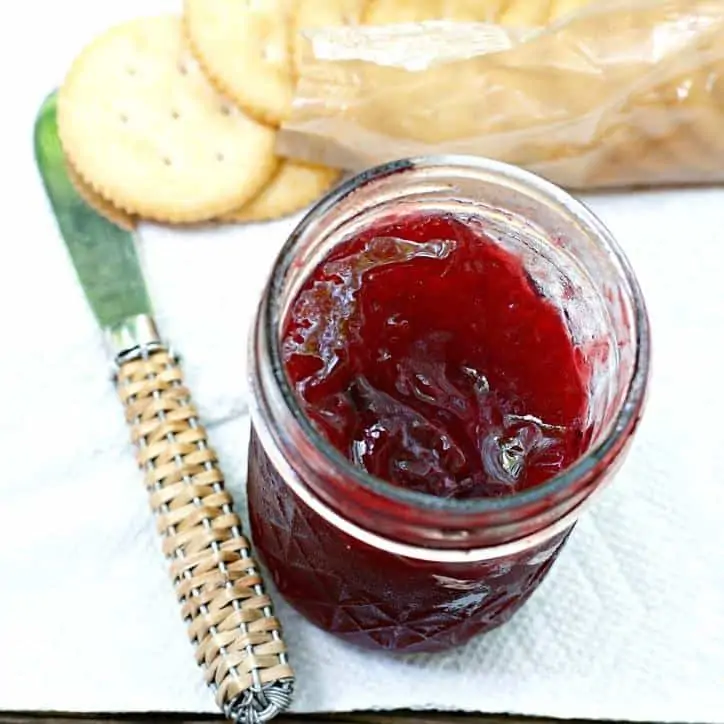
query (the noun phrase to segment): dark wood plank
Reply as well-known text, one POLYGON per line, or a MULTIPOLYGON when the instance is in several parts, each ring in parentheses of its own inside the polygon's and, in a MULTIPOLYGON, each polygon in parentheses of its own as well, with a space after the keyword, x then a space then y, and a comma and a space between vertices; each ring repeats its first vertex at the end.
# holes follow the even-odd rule
MULTIPOLYGON (((366 712, 323 714, 289 715, 277 718, 274 724, 560 724, 564 722, 571 724, 601 724, 582 720, 563 720, 505 715, 435 712, 394 711, 396 712, 366 712)), ((224 721, 223 717, 215 715, 194 715, 178 713, 111 714, 85 714, 54 712, 0 712, 0 724, 219 724, 224 721)))

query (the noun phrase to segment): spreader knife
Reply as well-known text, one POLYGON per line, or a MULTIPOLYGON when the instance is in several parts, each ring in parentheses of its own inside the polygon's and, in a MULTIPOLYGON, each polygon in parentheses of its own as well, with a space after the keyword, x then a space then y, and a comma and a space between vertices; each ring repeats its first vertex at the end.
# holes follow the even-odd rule
POLYGON ((241 724, 257 724, 271 719, 291 704, 294 681, 280 627, 229 494, 214 450, 210 447, 177 360, 158 333, 136 250, 136 237, 95 212, 76 192, 69 178, 57 128, 56 92, 48 96, 38 112, 34 132, 36 161, 60 231, 89 304, 108 343, 115 367, 115 382, 137 452, 137 460, 145 475, 145 482, 178 599, 199 664, 219 706, 228 718, 241 724))

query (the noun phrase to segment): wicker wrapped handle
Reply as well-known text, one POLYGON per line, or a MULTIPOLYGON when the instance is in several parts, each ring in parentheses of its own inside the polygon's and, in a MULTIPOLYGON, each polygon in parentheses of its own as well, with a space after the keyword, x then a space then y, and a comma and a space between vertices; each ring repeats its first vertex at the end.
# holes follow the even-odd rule
POLYGON ((117 386, 131 430, 159 531, 163 538, 163 550, 170 562, 171 575, 198 661, 222 711, 234 721, 251 724, 267 721, 288 707, 293 690, 293 673, 288 663, 279 621, 274 617, 270 597, 264 593, 262 581, 225 484, 215 453, 209 445, 177 361, 164 347, 141 348, 118 363, 117 386))

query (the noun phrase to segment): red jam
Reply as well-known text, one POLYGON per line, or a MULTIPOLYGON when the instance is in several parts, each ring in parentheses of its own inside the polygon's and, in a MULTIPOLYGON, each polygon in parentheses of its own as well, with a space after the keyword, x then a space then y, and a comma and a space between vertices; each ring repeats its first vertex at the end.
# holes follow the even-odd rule
MULTIPOLYGON (((587 383, 560 312, 542 295, 517 258, 486 237, 474 222, 450 216, 419 215, 398 219, 368 230, 339 246, 317 267, 294 300, 283 334, 283 360, 302 407, 320 433, 359 468, 392 484, 439 497, 462 499, 504 496, 538 485, 571 464, 586 450, 587 383)), ((458 644, 505 621, 532 592, 548 570, 566 534, 506 561, 444 565, 408 559, 379 550, 346 535, 311 510, 288 490, 253 435, 249 471, 250 507, 254 539, 282 594, 313 622, 359 645, 407 651, 432 651, 458 644)))
POLYGON ((575 350, 558 310, 540 295, 519 260, 457 219, 427 216, 372 229, 338 248, 315 272, 295 302, 283 337, 286 369, 312 422, 339 450, 364 471, 403 487, 446 498, 492 497, 508 494, 539 484, 573 462, 583 451, 587 394, 577 366, 575 350))

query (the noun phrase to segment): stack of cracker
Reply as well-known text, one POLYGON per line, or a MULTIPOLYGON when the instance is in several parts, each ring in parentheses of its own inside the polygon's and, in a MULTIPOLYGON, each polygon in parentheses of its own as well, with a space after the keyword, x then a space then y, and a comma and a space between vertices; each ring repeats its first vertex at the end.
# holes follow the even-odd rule
POLYGON ((359 0, 312 0, 289 4, 288 0, 186 0, 182 14, 139 18, 111 28, 87 45, 74 61, 58 93, 58 131, 74 185, 91 206, 120 225, 131 228, 141 219, 164 223, 183 224, 212 221, 247 222, 272 219, 298 211, 320 197, 337 179, 340 171, 278 157, 275 152, 276 131, 291 109, 295 74, 296 35, 300 23, 310 26, 358 21, 363 3, 359 0))
POLYGON ((382 24, 439 19, 531 26, 549 23, 592 0, 323 0, 184 0, 182 14, 140 18, 112 28, 91 42, 75 60, 59 92, 58 117, 60 137, 77 190, 95 208, 121 225, 132 226, 140 219, 179 224, 211 221, 246 222, 273 219, 302 209, 326 192, 340 175, 338 170, 277 157, 275 150, 277 129, 290 116, 305 29, 356 24, 382 24))

